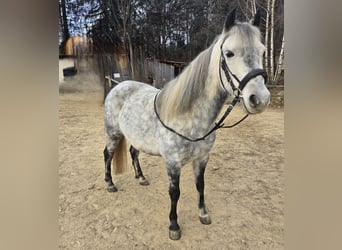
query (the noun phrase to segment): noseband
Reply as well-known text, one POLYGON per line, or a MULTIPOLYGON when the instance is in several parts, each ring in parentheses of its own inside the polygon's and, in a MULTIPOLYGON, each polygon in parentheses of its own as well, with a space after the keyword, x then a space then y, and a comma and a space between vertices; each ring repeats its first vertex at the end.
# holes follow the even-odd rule
POLYGON ((245 75, 245 77, 241 80, 234 74, 230 70, 226 62, 225 58, 223 54, 222 48, 223 42, 220 47, 221 53, 220 59, 219 70, 220 81, 223 88, 228 94, 230 94, 225 87, 222 79, 221 72, 221 68, 222 68, 229 83, 233 91, 234 97, 233 101, 229 104, 224 114, 211 130, 208 133, 201 137, 194 139, 185 136, 181 134, 165 124, 161 119, 159 115, 157 110, 156 103, 159 92, 155 95, 154 102, 154 110, 156 115, 158 119, 165 128, 181 137, 186 140, 193 142, 204 140, 208 136, 216 130, 222 128, 231 128, 237 125, 247 118, 249 114, 247 114, 241 119, 237 122, 231 125, 224 125, 224 121, 227 117, 238 101, 239 102, 242 97, 242 91, 249 81, 254 78, 258 76, 262 76, 266 84, 267 78, 267 74, 265 70, 261 69, 254 69, 245 75), (230 75, 239 83, 238 87, 235 86, 230 75))

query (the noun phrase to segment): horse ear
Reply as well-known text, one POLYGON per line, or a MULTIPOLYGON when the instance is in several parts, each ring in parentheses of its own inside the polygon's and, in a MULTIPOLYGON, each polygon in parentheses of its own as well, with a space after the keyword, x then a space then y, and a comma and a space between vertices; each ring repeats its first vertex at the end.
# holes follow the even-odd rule
POLYGON ((228 30, 235 24, 236 12, 236 8, 234 8, 227 16, 225 21, 224 28, 224 32, 230 31, 228 30))
POLYGON ((257 27, 261 26, 260 25, 261 17, 260 12, 259 8, 251 21, 252 25, 256 26, 257 27))

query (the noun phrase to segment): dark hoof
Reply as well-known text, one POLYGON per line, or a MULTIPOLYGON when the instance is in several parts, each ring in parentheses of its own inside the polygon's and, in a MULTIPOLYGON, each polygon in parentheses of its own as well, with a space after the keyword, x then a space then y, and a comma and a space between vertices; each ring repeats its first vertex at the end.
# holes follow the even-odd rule
POLYGON ((119 190, 113 185, 109 186, 107 188, 108 193, 109 192, 116 192, 119 190))
POLYGON ((211 219, 209 215, 207 213, 206 215, 200 216, 199 217, 201 223, 205 225, 207 225, 211 224, 211 219))
POLYGON ((149 185, 149 184, 148 180, 144 178, 140 178, 139 180, 139 184, 143 186, 145 186, 149 185))
POLYGON ((180 229, 178 230, 169 230, 169 238, 172 240, 179 240, 181 237, 181 231, 180 229))

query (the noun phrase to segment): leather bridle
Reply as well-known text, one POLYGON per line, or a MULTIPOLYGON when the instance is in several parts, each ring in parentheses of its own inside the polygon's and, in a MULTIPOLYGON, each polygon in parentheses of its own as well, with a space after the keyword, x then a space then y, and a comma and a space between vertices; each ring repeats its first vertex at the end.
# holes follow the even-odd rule
MULTIPOLYGON (((201 137, 193 139, 183 135, 173 129, 165 124, 161 119, 158 113, 156 105, 157 97, 159 92, 155 95, 154 102, 154 110, 156 115, 158 119, 165 128, 181 137, 186 140, 193 142, 204 140, 208 136, 216 130, 222 128, 231 128, 237 125, 247 118, 249 114, 247 114, 241 119, 237 122, 231 125, 224 125, 224 121, 227 117, 236 104, 242 99, 242 91, 249 81, 254 78, 258 76, 262 76, 266 84, 267 78, 267 74, 265 70, 261 69, 254 69, 245 75, 241 81, 235 74, 232 73, 227 64, 224 56, 222 48, 224 41, 223 41, 220 47, 221 54, 220 57, 219 70, 220 82, 224 90, 229 94, 230 94, 224 85, 221 74, 221 68, 224 72, 226 77, 233 91, 234 98, 227 108, 224 114, 211 130, 201 137), (237 88, 233 82, 232 77, 240 84, 237 88)), ((250 112, 246 109, 248 113, 250 112)))
POLYGON ((223 82, 222 79, 221 72, 221 68, 222 68, 229 83, 233 91, 234 96, 236 97, 241 95, 242 91, 249 81, 254 78, 260 75, 264 78, 264 81, 266 84, 267 80, 267 74, 265 70, 263 69, 254 69, 245 75, 245 77, 241 80, 234 74, 232 73, 227 64, 222 50, 223 42, 220 47, 221 54, 220 59, 220 66, 219 70, 220 80, 222 86, 227 93, 229 93, 225 87, 223 82), (232 79, 230 75, 239 83, 238 87, 235 86, 232 79))

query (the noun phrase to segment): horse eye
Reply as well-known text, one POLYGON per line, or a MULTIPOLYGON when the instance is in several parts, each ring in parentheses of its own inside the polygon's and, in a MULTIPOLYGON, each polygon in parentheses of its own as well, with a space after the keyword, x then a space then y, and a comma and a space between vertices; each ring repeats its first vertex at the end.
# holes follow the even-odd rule
POLYGON ((231 51, 227 51, 226 56, 229 58, 234 56, 234 53, 231 51))

